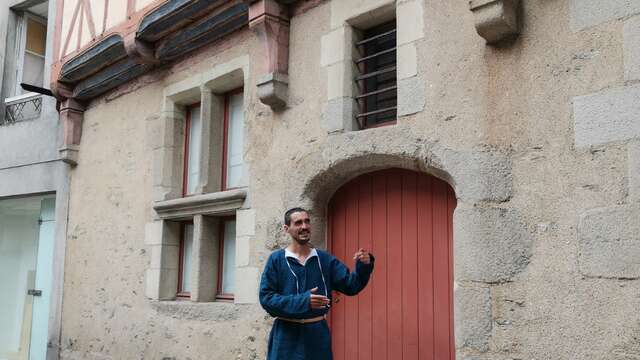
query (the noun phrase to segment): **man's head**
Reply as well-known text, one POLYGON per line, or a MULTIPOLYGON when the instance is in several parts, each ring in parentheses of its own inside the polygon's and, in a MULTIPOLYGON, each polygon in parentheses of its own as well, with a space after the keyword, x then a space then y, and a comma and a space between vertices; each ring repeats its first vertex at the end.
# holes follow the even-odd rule
POLYGON ((311 231, 310 220, 307 210, 299 207, 295 207, 286 211, 284 217, 284 229, 298 244, 303 245, 307 244, 310 240, 310 235, 311 231))

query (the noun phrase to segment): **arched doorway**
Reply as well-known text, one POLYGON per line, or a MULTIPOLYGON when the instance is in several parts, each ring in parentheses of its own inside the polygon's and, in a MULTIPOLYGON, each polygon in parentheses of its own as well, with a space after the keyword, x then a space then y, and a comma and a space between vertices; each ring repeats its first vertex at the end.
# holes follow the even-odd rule
POLYGON ((327 243, 330 251, 353 269, 353 254, 361 247, 369 250, 376 258, 376 266, 369 286, 355 298, 338 294, 339 300, 332 308, 330 320, 334 358, 338 360, 375 360, 454 359, 453 315, 452 219, 456 201, 455 194, 447 183, 430 175, 402 169, 389 169, 361 175, 340 188, 329 201, 327 243))

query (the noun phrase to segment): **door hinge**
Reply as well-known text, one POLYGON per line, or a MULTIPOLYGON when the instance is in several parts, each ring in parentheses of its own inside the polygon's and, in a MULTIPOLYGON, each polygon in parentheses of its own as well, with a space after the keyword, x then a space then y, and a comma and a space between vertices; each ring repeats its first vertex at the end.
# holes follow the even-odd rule
POLYGON ((32 289, 28 289, 27 293, 28 295, 37 296, 42 296, 42 291, 40 290, 32 289))

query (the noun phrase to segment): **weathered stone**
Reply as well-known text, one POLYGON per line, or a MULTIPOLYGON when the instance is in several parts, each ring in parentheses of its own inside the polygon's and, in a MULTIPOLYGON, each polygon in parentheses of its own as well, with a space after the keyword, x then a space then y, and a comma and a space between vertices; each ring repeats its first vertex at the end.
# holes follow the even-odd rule
POLYGON ((327 102, 322 113, 322 123, 323 127, 327 132, 346 131, 354 129, 353 122, 354 124, 354 102, 352 98, 346 97, 333 99, 327 102))
POLYGON ((158 300, 170 300, 175 298, 178 281, 178 269, 147 269, 146 274, 146 296, 151 299, 158 300))
POLYGON ((345 97, 352 97, 354 84, 352 66, 352 61, 340 62, 327 66, 327 99, 330 100, 345 97))
POLYGON ((236 233, 235 263, 237 267, 247 266, 250 264, 251 256, 251 244, 253 237, 249 236, 240 236, 236 233))
POLYGON ((608 142, 625 140, 636 137, 640 137, 640 121, 637 116, 640 111, 640 85, 604 90, 600 92, 588 95, 576 97, 573 102, 574 118, 575 144, 577 148, 603 144, 608 142))
POLYGON ((397 73, 397 79, 406 79, 417 75, 417 51, 415 43, 409 43, 398 47, 397 52, 397 64, 398 68, 397 73))
POLYGON ((511 161, 508 155, 497 151, 458 151, 442 147, 434 142, 416 137, 408 127, 396 126, 381 130, 351 132, 332 136, 322 148, 328 149, 319 154, 310 146, 308 155, 303 155, 298 162, 296 172, 288 177, 287 195, 297 199, 287 200, 292 203, 303 202, 313 199, 321 203, 329 200, 324 198, 327 194, 331 194, 342 184, 350 178, 362 173, 390 167, 397 167, 428 172, 449 182, 456 192, 458 199, 471 203, 486 201, 504 201, 510 198, 512 191, 511 161))
POLYGON ((624 66, 624 77, 626 81, 636 80, 640 80, 640 15, 629 20, 625 21, 623 29, 624 66))
POLYGON ((396 10, 397 26, 397 42, 398 46, 418 40, 424 37, 424 18, 422 1, 407 1, 398 3, 396 10))
POLYGON ((605 1, 599 0, 572 0, 571 7, 571 27, 573 31, 579 31, 591 26, 597 25, 611 20, 618 19, 630 16, 634 14, 640 13, 640 2, 632 0, 609 0, 605 1))
POLYGON ((454 296, 455 302, 455 339, 457 348, 469 348, 483 352, 487 351, 492 328, 491 301, 490 290, 488 286, 482 286, 467 284, 459 286, 456 290, 454 296))
POLYGON ((342 26, 322 36, 321 39, 321 58, 320 62, 321 66, 327 66, 335 63, 344 61, 347 55, 350 55, 351 45, 352 41, 351 37, 352 31, 346 26, 342 26))
POLYGON ((628 196, 631 201, 640 202, 640 141, 636 141, 629 143, 628 148, 628 196))
POLYGON ((245 209, 241 210, 236 210, 236 236, 251 236, 255 235, 255 225, 256 213, 255 209, 245 209))
MULTIPOLYGON (((350 0, 348 1, 331 1, 331 28, 333 29, 344 26, 347 21, 351 22, 355 18, 365 16, 375 21, 374 15, 379 15, 376 11, 388 7, 394 7, 394 0, 350 0)), ((366 25, 366 22, 360 21, 358 25, 366 25)))
POLYGON ((237 267, 235 277, 235 288, 234 301, 241 304, 258 303, 258 293, 261 270, 255 267, 237 267))
POLYGON ((579 255, 578 259, 580 272, 586 276, 613 278, 640 278, 640 204, 629 205, 601 208, 588 211, 581 216, 578 228, 579 255))
POLYGON ((455 235, 454 252, 458 260, 455 264, 455 277, 457 281, 477 281, 489 283, 496 283, 512 281, 514 277, 525 269, 530 260, 532 249, 532 237, 528 232, 525 224, 516 210, 493 208, 473 208, 471 209, 457 209, 454 214, 454 231, 455 235))
POLYGON ((511 170, 512 166, 510 158, 505 154, 497 151, 459 152, 445 149, 440 156, 437 151, 430 159, 430 164, 437 168, 445 169, 455 180, 456 195, 461 199, 472 203, 482 201, 505 201, 511 197, 512 189, 512 175, 511 170))
POLYGON ((151 245, 150 248, 150 268, 161 269, 178 269, 179 259, 179 246, 175 245, 151 245))
POLYGON ((397 97, 398 101, 397 106, 397 113, 398 117, 414 114, 424 110, 426 101, 426 84, 424 79, 420 76, 414 76, 414 77, 403 79, 399 79, 397 83, 398 88, 397 91, 397 97))
POLYGON ((478 34, 484 38, 488 44, 493 44, 510 39, 518 35, 520 30, 518 11, 520 4, 520 0, 470 0, 470 10, 474 13, 475 21, 475 26, 478 34))
POLYGON ((215 217, 196 215, 193 219, 194 230, 193 235, 192 260, 192 268, 187 270, 191 272, 191 300, 195 302, 209 302, 215 300, 216 291, 218 287, 219 251, 220 240, 219 219, 215 217))

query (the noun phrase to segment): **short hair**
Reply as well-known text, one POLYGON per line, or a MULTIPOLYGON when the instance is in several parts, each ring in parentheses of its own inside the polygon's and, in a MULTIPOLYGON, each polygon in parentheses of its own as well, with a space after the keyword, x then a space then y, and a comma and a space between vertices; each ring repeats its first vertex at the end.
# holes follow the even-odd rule
POLYGON ((286 211, 284 215, 284 224, 288 226, 290 226, 291 222, 291 216, 293 213, 300 212, 304 212, 308 213, 309 212, 305 209, 301 207, 295 207, 286 211))

